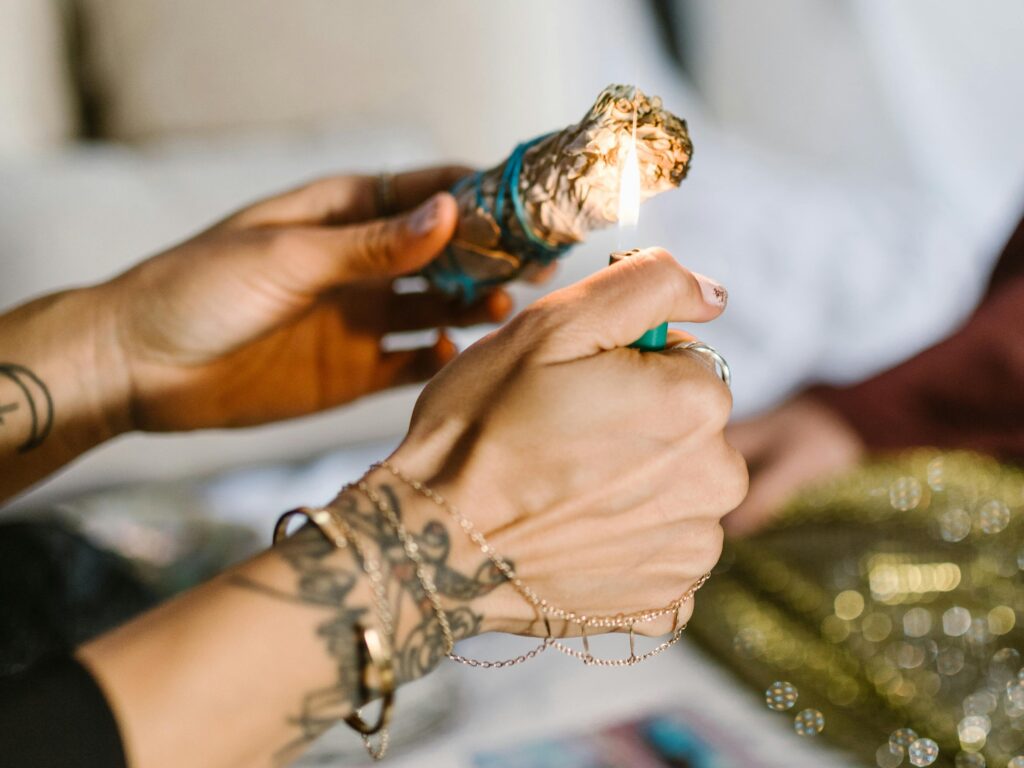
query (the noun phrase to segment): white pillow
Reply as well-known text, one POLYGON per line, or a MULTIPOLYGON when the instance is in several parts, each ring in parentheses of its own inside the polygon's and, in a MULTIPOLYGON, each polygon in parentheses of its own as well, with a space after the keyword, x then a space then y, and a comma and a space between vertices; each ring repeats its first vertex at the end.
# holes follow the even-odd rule
POLYGON ((80 0, 88 80, 98 99, 105 136, 116 139, 147 139, 327 125, 370 132, 395 124, 421 133, 446 155, 476 163, 495 163, 514 143, 580 118, 600 89, 612 81, 633 82, 665 97, 666 104, 685 113, 688 108, 664 89, 679 89, 660 69, 660 45, 646 4, 611 0, 518 0, 509 3, 472 0, 388 0, 384 2, 337 0, 80 0))
POLYGON ((76 113, 65 48, 63 22, 56 2, 49 0, 5 0, 0 6, 0 157, 15 157, 50 149, 59 146, 73 135, 76 127, 76 113))

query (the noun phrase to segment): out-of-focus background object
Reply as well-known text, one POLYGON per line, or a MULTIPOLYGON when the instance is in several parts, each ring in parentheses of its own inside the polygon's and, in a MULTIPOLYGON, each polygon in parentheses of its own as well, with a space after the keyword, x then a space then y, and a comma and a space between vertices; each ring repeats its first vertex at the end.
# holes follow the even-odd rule
POLYGON ((1018 620, 1024 613, 1024 517, 1024 473, 972 455, 923 450, 886 461, 876 461, 847 476, 822 485, 796 499, 774 525, 753 540, 731 542, 698 607, 690 631, 724 663, 759 688, 774 680, 791 683, 800 702, 786 717, 807 706, 824 712, 826 737, 859 755, 864 764, 888 767, 932 764, 913 760, 911 744, 918 738, 934 740, 940 749, 936 766, 1006 766, 1009 759, 1024 754, 1024 629, 1018 620), (909 728, 915 735, 898 749, 890 749, 892 733, 909 728))

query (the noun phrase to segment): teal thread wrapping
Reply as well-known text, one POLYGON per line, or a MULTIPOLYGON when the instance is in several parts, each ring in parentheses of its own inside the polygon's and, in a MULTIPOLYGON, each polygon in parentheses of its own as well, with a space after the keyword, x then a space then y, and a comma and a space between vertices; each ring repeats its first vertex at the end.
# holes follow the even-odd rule
POLYGON ((513 150, 504 167, 495 198, 493 211, 488 210, 482 188, 482 172, 477 172, 461 179, 450 189, 456 196, 472 183, 475 187, 477 207, 489 214, 499 227, 499 247, 504 251, 521 255, 521 266, 514 274, 501 278, 479 279, 467 274, 450 246, 420 273, 435 287, 447 294, 460 296, 465 303, 471 303, 488 290, 516 277, 530 263, 550 264, 568 251, 572 245, 552 245, 536 234, 529 222, 519 188, 524 155, 531 148, 552 134, 547 134, 520 144, 513 150), (506 201, 510 201, 515 219, 525 237, 515 234, 503 224, 506 201))

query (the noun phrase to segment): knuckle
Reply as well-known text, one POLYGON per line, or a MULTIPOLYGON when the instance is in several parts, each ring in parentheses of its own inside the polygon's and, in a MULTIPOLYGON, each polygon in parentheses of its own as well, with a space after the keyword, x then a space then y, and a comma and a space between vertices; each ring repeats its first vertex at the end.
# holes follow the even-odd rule
POLYGON ((328 198, 329 182, 328 178, 317 178, 305 182, 296 189, 296 194, 313 210, 321 209, 328 198))
POLYGON ((699 518, 689 520, 681 530, 685 532, 686 549, 676 555, 675 569, 678 577, 675 582, 677 593, 673 598, 678 597, 679 588, 678 584, 684 581, 687 588, 704 574, 710 572, 720 559, 724 544, 724 531, 721 524, 716 504, 713 509, 707 508, 701 510, 699 518))
POLYGON ((749 474, 746 462, 741 453, 726 443, 724 447, 721 472, 719 474, 720 485, 719 496, 723 507, 722 512, 723 516, 739 506, 746 496, 749 488, 749 474))
POLYGON ((367 271, 372 274, 381 273, 387 273, 396 259, 397 241, 396 224, 391 221, 377 221, 369 224, 361 229, 361 237, 357 239, 356 255, 363 263, 367 271))
POLYGON ((265 241, 265 247, 273 259, 285 264, 294 261, 302 261, 317 254, 318 250, 314 243, 300 230, 291 228, 280 228, 282 229, 269 230, 262 234, 265 241))
POLYGON ((628 262, 637 270, 649 271, 658 289, 666 294, 666 298, 675 306, 692 297, 696 283, 691 274, 680 265, 671 253, 661 247, 653 247, 643 251, 628 262))
POLYGON ((648 262, 655 266, 654 268, 662 269, 677 268, 678 264, 670 252, 663 248, 655 246, 644 249, 637 255, 636 259, 640 262, 648 262))
POLYGON ((523 336, 525 340, 538 341, 549 337, 564 325, 566 314, 564 307, 559 302, 541 300, 528 307, 518 314, 508 325, 514 334, 523 336))
POLYGON ((700 423, 714 432, 722 431, 729 420, 732 409, 732 395, 730 390, 707 366, 702 360, 693 361, 703 369, 695 379, 690 381, 687 396, 696 417, 700 423))
POLYGON ((711 571, 719 561, 723 550, 724 542, 724 530, 717 521, 709 527, 706 536, 707 540, 700 555, 696 557, 693 564, 698 574, 702 575, 711 571))
POLYGON ((668 634, 672 632, 674 621, 673 616, 662 616, 647 622, 635 625, 634 630, 636 634, 645 637, 660 637, 668 634))
MULTIPOLYGON (((647 622, 635 624, 634 631, 638 636, 654 638, 670 635, 676 630, 685 626, 692 617, 694 601, 691 599, 681 605, 675 614, 670 613, 647 622)), ((662 602, 666 603, 679 597, 680 593, 694 583, 692 579, 683 583, 682 588, 678 582, 674 584, 670 597, 662 602)))
POLYGON ((672 255, 665 248, 651 247, 642 250, 631 257, 622 261, 621 269, 644 273, 651 273, 662 279, 671 279, 672 273, 678 273, 684 271, 672 255))
POLYGON ((681 605, 678 615, 678 626, 683 626, 687 624, 692 617, 694 611, 695 599, 697 598, 693 597, 682 606, 681 605))
POLYGON ((327 176, 310 181, 300 188, 300 195, 304 202, 306 210, 315 216, 330 215, 338 211, 342 211, 351 208, 356 201, 355 189, 368 177, 327 176))
POLYGON ((667 258, 661 261, 661 267, 663 271, 662 282, 671 293, 676 305, 686 304, 698 299, 700 295, 700 287, 692 273, 681 265, 669 254, 667 258))

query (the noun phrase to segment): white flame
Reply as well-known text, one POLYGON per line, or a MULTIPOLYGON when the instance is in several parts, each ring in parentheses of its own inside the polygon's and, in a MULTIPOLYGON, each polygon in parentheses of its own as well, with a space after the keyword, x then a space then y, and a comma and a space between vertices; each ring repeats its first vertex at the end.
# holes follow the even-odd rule
POLYGON ((635 133, 629 140, 620 169, 620 186, 618 210, 618 217, 619 227, 634 227, 638 224, 640 203, 640 168, 636 148, 635 133))

